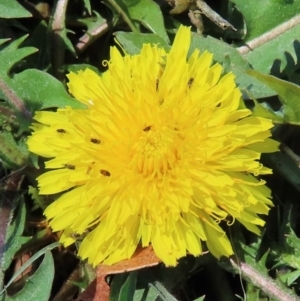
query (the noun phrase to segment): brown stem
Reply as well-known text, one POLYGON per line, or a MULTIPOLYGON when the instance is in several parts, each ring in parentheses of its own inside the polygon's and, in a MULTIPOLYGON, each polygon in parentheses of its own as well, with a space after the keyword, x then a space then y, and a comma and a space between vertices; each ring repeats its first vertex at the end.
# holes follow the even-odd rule
POLYGON ((293 150, 283 143, 280 145, 280 149, 294 161, 299 168, 300 168, 300 156, 296 154, 293 150))
POLYGON ((201 13, 202 13, 212 21, 218 26, 223 29, 230 28, 235 31, 236 31, 236 28, 224 19, 218 14, 208 6, 206 2, 202 0, 196 0, 196 6, 200 9, 201 13))
POLYGON ((262 35, 250 41, 245 45, 247 46, 242 46, 236 49, 242 54, 243 55, 244 55, 251 51, 252 51, 262 45, 277 37, 283 33, 296 26, 300 23, 300 15, 297 15, 297 16, 276 27, 262 35))
POLYGON ((112 0, 107 0, 110 4, 121 16, 125 22, 129 27, 132 31, 133 32, 137 33, 138 31, 127 15, 125 11, 120 7, 116 1, 112 0))
POLYGON ((31 111, 28 111, 24 103, 15 93, 1 78, 0 80, 0 89, 6 97, 7 98, 7 102, 15 109, 17 113, 19 113, 26 118, 26 119, 31 120, 32 116, 30 112, 31 111))
POLYGON ((197 33, 202 35, 203 31, 203 24, 201 14, 198 14, 196 13, 200 11, 195 11, 189 10, 188 16, 189 16, 191 22, 197 29, 197 33))
POLYGON ((112 25, 110 22, 104 21, 106 22, 100 22, 102 23, 98 26, 85 33, 78 41, 75 47, 77 53, 81 53, 82 52, 92 43, 97 39, 102 36, 108 31, 111 29, 112 25))
POLYGON ((239 272, 242 278, 251 283, 260 289, 268 295, 272 300, 277 301, 299 301, 299 297, 295 295, 295 293, 282 285, 280 286, 270 277, 262 274, 251 266, 241 261, 238 265, 233 259, 230 259, 230 262, 235 271, 239 272))
POLYGON ((62 81, 64 77, 62 69, 61 69, 64 61, 65 49, 65 44, 62 37, 61 38, 61 34, 65 28, 65 18, 68 0, 57 0, 57 2, 54 13, 53 17, 52 30, 52 60, 53 74, 57 79, 62 81))

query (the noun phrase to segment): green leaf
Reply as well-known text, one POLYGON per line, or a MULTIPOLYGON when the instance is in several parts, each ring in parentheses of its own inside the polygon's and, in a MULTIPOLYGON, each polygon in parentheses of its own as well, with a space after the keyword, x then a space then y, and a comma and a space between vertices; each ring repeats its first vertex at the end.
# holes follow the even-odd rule
MULTIPOLYGON (((236 82, 241 90, 246 89, 250 91, 254 98, 258 99, 261 98, 272 96, 276 94, 273 90, 258 80, 252 78, 245 72, 251 68, 248 62, 241 55, 238 51, 230 46, 226 43, 211 37, 204 37, 193 33, 189 55, 197 48, 202 53, 206 50, 214 54, 214 60, 222 64, 223 64, 226 73, 233 72, 236 77, 236 82)), ((247 94, 243 94, 244 100, 249 98, 247 94)))
MULTIPOLYGON (((31 266, 33 262, 35 262, 38 258, 47 253, 51 250, 59 246, 60 244, 59 242, 55 242, 47 246, 40 250, 36 253, 19 268, 8 282, 5 288, 6 288, 12 284, 26 269, 31 266)), ((5 290, 4 288, 0 293, 0 296, 5 290)))
POLYGON ((6 47, 0 51, 0 77, 5 78, 8 74, 11 68, 18 62, 31 54, 32 54, 38 51, 39 50, 33 47, 26 47, 18 49, 19 45, 25 40, 27 36, 24 36, 11 43, 6 47))
POLYGON ((164 286, 163 284, 157 281, 156 281, 152 284, 151 284, 157 291, 162 300, 167 301, 178 301, 177 299, 172 296, 164 286))
POLYGON ((83 70, 87 69, 90 69, 96 73, 100 76, 101 76, 101 74, 99 70, 99 69, 92 65, 88 64, 71 64, 73 65, 68 65, 67 67, 67 71, 70 72, 79 73, 77 72, 83 70))
POLYGON ((134 297, 134 301, 154 301, 158 296, 164 300, 162 296, 168 296, 173 297, 169 292, 177 291, 180 286, 190 277, 191 270, 196 266, 195 262, 195 258, 192 256, 188 256, 180 259, 177 266, 173 268, 167 268, 164 266, 159 266, 153 270, 149 269, 144 269, 139 271, 138 280, 138 290, 136 290, 134 297), (161 287, 163 284, 163 288, 161 287))
POLYGON ((287 1, 283 1, 265 0, 264 1, 258 0, 244 1, 246 0, 232 0, 237 6, 244 16, 246 23, 248 31, 246 36, 246 40, 248 41, 266 32, 294 16, 298 14, 299 10, 300 0, 287 1))
POLYGON ((155 34, 150 34, 132 33, 120 32, 116 32, 115 35, 117 39, 128 54, 132 55, 140 53, 140 51, 143 46, 143 44, 158 44, 163 48, 167 50, 171 49, 170 48, 169 44, 163 39, 159 36, 155 34))
POLYGON ((289 286, 295 282, 300 276, 300 270, 298 270, 284 274, 281 274, 279 277, 281 280, 282 281, 288 285, 289 286))
POLYGON ((132 271, 134 272, 119 274, 114 276, 111 287, 110 300, 111 301, 118 301, 129 300, 127 301, 133 300, 134 295, 136 286, 137 276, 138 271, 132 271))
POLYGON ((293 63, 297 62, 297 60, 295 40, 299 39, 300 24, 299 24, 279 35, 273 39, 252 50, 245 54, 245 58, 249 61, 253 68, 262 72, 266 73, 270 73, 275 60, 278 60, 275 62, 280 63, 280 71, 288 67, 287 52, 292 57, 294 61, 293 63))
POLYGON ((249 70, 248 73, 250 75, 261 81, 277 92, 280 98, 282 105, 282 110, 283 118, 286 123, 296 124, 300 124, 300 87, 294 84, 277 78, 273 76, 264 74, 259 72, 255 70, 249 70))
POLYGON ((51 293, 52 288, 52 284, 54 277, 54 263, 53 258, 50 251, 47 251, 42 262, 37 270, 33 276, 29 277, 25 284, 24 288, 13 296, 11 297, 6 297, 3 301, 27 301, 29 300, 48 301, 51 293))
MULTIPOLYGON (((28 35, 29 34, 22 36, 17 39, 12 41, 10 39, 2 39, 2 41, 8 40, 6 41, 11 41, 11 42, 7 45, 2 45, 4 46, 4 50, 1 46, 1 51, 10 51, 17 50, 23 42, 27 39, 28 35)), ((3 44, 2 42, 1 45, 3 44)))
POLYGON ((254 106, 252 109, 252 116, 256 116, 263 117, 269 119, 270 119, 275 123, 283 123, 284 119, 281 115, 281 112, 280 114, 276 114, 272 109, 268 107, 266 103, 258 103, 256 99, 252 99, 253 103, 254 101, 254 106))
MULTIPOLYGON (((295 233, 291 227, 290 223, 291 215, 291 211, 295 211, 293 206, 289 207, 290 213, 285 215, 285 219, 284 226, 281 232, 282 232, 279 236, 283 238, 278 243, 274 243, 272 250, 273 254, 275 255, 275 259, 277 263, 273 266, 273 270, 279 266, 286 266, 295 269, 299 271, 300 269, 300 240, 295 233)), ((290 282, 293 276, 290 278, 285 281, 290 282)))
POLYGON ((40 195, 38 189, 30 185, 28 187, 28 193, 33 201, 34 204, 33 205, 31 209, 31 211, 34 211, 38 209, 42 209, 44 211, 49 204, 49 199, 48 197, 44 195, 40 195))
POLYGON ((151 31, 161 37, 165 41, 169 44, 169 38, 167 34, 165 29, 164 22, 161 10, 157 3, 151 0, 136 0, 138 1, 130 0, 123 0, 123 2, 126 6, 131 19, 138 21, 151 31))
MULTIPOLYGON (((114 276, 111 285, 110 297, 109 300, 112 301, 117 301, 119 300, 119 296, 120 292, 121 289, 128 277, 129 276, 128 273, 121 273, 123 274, 118 274, 114 276)), ((130 301, 129 299, 128 301, 130 301)))
POLYGON ((22 234, 24 230, 25 221, 26 217, 26 208, 24 202, 21 202, 21 204, 19 207, 19 211, 16 217, 13 221, 8 227, 6 235, 5 246, 4 256, 2 264, 2 268, 4 271, 7 270, 16 253, 21 247, 24 244, 30 240, 30 239, 31 238, 22 236, 22 234))
POLYGON ((0 132, 0 156, 1 160, 11 168, 17 168, 25 165, 28 160, 29 155, 27 147, 25 146, 23 142, 22 142, 18 145, 12 133, 7 131, 4 131, 0 132))
MULTIPOLYGON (((60 36, 60 37, 64 43, 63 45, 65 48, 65 49, 69 50, 74 57, 76 57, 76 51, 71 41, 67 35, 71 33, 74 34, 74 32, 65 28, 61 31, 60 36)), ((61 43, 60 46, 62 46, 61 43)))
POLYGON ((84 0, 84 4, 89 14, 91 15, 92 13, 91 7, 90 0, 84 0))
POLYGON ((136 290, 135 293, 133 300, 136 301, 156 301, 158 296, 160 295, 159 293, 154 286, 150 286, 149 288, 145 289, 146 288, 136 290))
POLYGON ((122 286, 120 290, 119 298, 118 299, 119 301, 126 300, 133 300, 133 298, 136 286, 137 276, 138 271, 135 271, 131 272, 125 282, 122 286))
POLYGON ((22 197, 22 192, 18 191, 22 180, 22 177, 12 179, 10 176, 10 179, 5 181, 1 183, 0 188, 1 193, 0 204, 0 289, 4 288, 3 287, 4 277, 4 270, 3 266, 4 260, 4 253, 6 250, 6 246, 5 241, 7 237, 8 227, 13 219, 15 210, 20 201, 22 197))
POLYGON ((28 69, 24 71, 15 75, 13 79, 13 85, 15 90, 21 99, 23 99, 32 112, 43 109, 57 107, 61 108, 66 106, 70 106, 73 108, 85 108, 85 105, 79 102, 68 94, 63 86, 60 82, 50 75, 46 73, 36 69, 28 69))
MULTIPOLYGON (((88 18, 80 18, 79 17, 78 22, 85 24, 86 28, 87 28, 86 33, 87 34, 89 34, 89 32, 92 32, 95 34, 95 31, 98 31, 99 27, 105 25, 107 22, 107 20, 100 15, 97 11, 93 11, 93 16, 88 18)), ((98 36, 96 33, 95 38, 93 38, 92 33, 90 34, 91 36, 89 37, 93 40, 97 38, 98 36)))
POLYGON ((0 39, 0 46, 6 43, 6 42, 10 41, 10 38, 5 38, 7 39, 0 39))
POLYGON ((204 301, 205 297, 206 296, 202 296, 198 298, 193 300, 194 301, 204 301))
POLYGON ((269 295, 270 299, 278 301, 285 300, 297 300, 296 294, 292 290, 285 286, 282 282, 277 279, 275 280, 269 276, 269 271, 266 265, 266 259, 268 255, 269 251, 259 260, 258 258, 260 253, 261 242, 261 238, 259 238, 256 243, 254 243, 247 245, 241 242, 236 246, 239 250, 240 253, 243 249, 241 260, 242 261, 238 260, 238 264, 231 260, 231 261, 227 258, 222 259, 221 265, 226 269, 232 272, 232 269, 228 268, 228 265, 232 267, 236 274, 240 274, 243 278, 245 280, 251 284, 259 288, 269 295), (278 295, 278 292, 282 292, 281 296, 278 295))
POLYGON ((0 18, 10 19, 11 18, 23 18, 32 17, 32 15, 21 5, 16 1, 8 0, 1 0, 0 5, 0 18))
POLYGON ((26 66, 30 67, 30 68, 34 67, 40 70, 48 70, 51 64, 51 36, 49 33, 49 26, 46 21, 43 20, 32 30, 28 38, 24 42, 21 46, 32 46, 40 50, 26 59, 26 66))
POLYGON ((85 105, 77 101, 68 94, 62 84, 52 76, 46 73, 36 69, 29 69, 14 75, 12 78, 7 75, 11 69, 15 64, 29 55, 36 52, 37 48, 30 47, 18 48, 21 43, 27 38, 24 36, 6 46, 0 53, 0 78, 4 82, 3 86, 7 85, 7 91, 2 90, 6 93, 0 92, 0 97, 8 102, 15 111, 20 125, 20 133, 27 129, 31 122, 31 118, 20 109, 23 102, 26 108, 32 115, 37 110, 45 109, 46 108, 70 106, 74 108, 85 108, 85 105), (15 102, 20 103, 17 107, 15 102))

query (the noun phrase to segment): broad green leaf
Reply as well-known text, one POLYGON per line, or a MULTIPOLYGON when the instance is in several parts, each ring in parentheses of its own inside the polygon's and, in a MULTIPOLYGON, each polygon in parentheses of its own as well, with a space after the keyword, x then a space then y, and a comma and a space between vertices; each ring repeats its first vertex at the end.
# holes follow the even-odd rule
MULTIPOLYGON (((189 55, 197 48, 202 53, 206 50, 214 54, 214 60, 223 64, 226 73, 229 72, 233 72, 236 77, 236 82, 238 86, 241 90, 246 89, 250 91, 252 96, 258 99, 260 98, 272 96, 276 94, 273 90, 264 84, 248 75, 245 71, 251 68, 249 64, 241 55, 238 51, 230 46, 226 43, 211 37, 204 37, 194 34, 192 37, 191 47, 190 48, 189 55)), ((247 93, 243 94, 244 99, 248 99, 247 93)))
POLYGON ((157 281, 156 281, 152 284, 151 284, 157 291, 162 300, 167 301, 178 301, 177 299, 170 294, 163 284, 157 281))
MULTIPOLYGON (((2 50, 5 48, 4 52, 5 51, 8 51, 17 50, 23 42, 27 39, 28 35, 29 34, 22 36, 19 38, 10 42, 9 44, 5 45, 2 46, 4 47, 1 47, 1 51, 2 50)), ((2 45, 2 43, 0 44, 2 45)))
MULTIPOLYGON (((135 294, 133 300, 136 301, 154 301, 158 300, 165 301, 176 301, 178 300, 171 295, 168 291, 160 282, 156 281, 152 283, 150 282, 149 288, 145 289, 139 289, 135 291, 135 294)), ((118 300, 121 301, 123 300, 118 300)))
MULTIPOLYGON (((31 266, 33 262, 35 262, 38 258, 55 248, 59 246, 60 244, 59 242, 55 242, 47 246, 40 250, 36 253, 19 268, 8 282, 6 285, 6 288, 12 284, 27 268, 31 266)), ((4 288, 0 293, 0 296, 5 290, 4 288)))
POLYGON ((119 274, 114 276, 111 286, 110 299, 110 301, 118 301, 129 300, 127 301, 133 300, 134 295, 136 286, 137 276, 138 271, 133 271, 135 272, 119 274))
POLYGON ((1 0, 0 3, 0 18, 10 19, 11 18, 25 18, 32 17, 32 16, 22 5, 17 2, 19 1, 11 0, 1 0))
POLYGON ((31 112, 47 108, 60 107, 70 106, 74 108, 85 108, 85 105, 79 102, 68 94, 63 86, 60 82, 50 75, 44 72, 40 71, 36 69, 29 69, 17 74, 13 78, 13 85, 14 89, 19 96, 28 106, 31 110, 31 112))
POLYGON ((164 266, 159 266, 154 269, 143 269, 139 271, 138 280, 138 288, 135 293, 133 301, 154 301, 159 295, 160 299, 158 300, 173 300, 171 299, 165 299, 169 297, 172 298, 174 297, 170 294, 174 291, 175 293, 181 285, 190 277, 190 272, 196 265, 194 256, 188 256, 180 259, 177 266, 173 268, 167 268, 164 266))
POLYGON ((275 91, 276 91, 280 98, 282 105, 282 112, 284 120, 287 123, 296 124, 300 124, 300 87, 294 84, 277 78, 273 76, 261 73, 255 70, 248 70, 248 74, 263 82, 275 91))
POLYGON ((30 239, 31 238, 22 236, 24 229, 26 214, 26 208, 24 202, 21 202, 21 204, 18 209, 19 211, 17 215, 13 221, 8 227, 6 235, 5 246, 4 256, 2 264, 2 268, 4 271, 8 268, 16 253, 21 247, 24 244, 30 240, 30 239))
POLYGON ((161 10, 157 3, 151 0, 123 0, 123 2, 126 6, 128 10, 129 15, 131 19, 138 21, 151 31, 161 37, 164 41, 169 42, 169 38, 167 34, 165 29, 164 22, 161 10))
POLYGON ((54 263, 53 258, 50 251, 47 251, 42 262, 37 270, 34 275, 33 275, 27 280, 23 289, 11 297, 5 297, 4 301, 43 301, 48 301, 51 293, 52 288, 52 284, 54 277, 54 263))
MULTIPOLYGON (((36 53, 37 49, 33 47, 18 48, 23 41, 28 37, 24 36, 12 42, 7 45, 3 45, 4 48, 0 51, 0 78, 8 87, 12 89, 11 84, 11 79, 9 76, 10 71, 13 66, 20 61, 31 54, 36 53)), ((0 90, 0 98, 6 100, 15 111, 16 113, 20 113, 8 97, 7 92, 14 95, 14 91, 7 91, 4 94, 3 87, 0 90)))
POLYGON ((295 40, 296 41, 299 37, 300 27, 300 23, 298 25, 290 29, 279 35, 273 39, 250 51, 244 56, 247 59, 254 69, 266 73, 270 73, 271 69, 275 68, 274 61, 278 66, 279 72, 286 68, 289 68, 293 70, 293 68, 298 59, 296 53, 298 52, 295 40), (287 53, 289 53, 291 58, 295 61, 291 63, 288 60, 287 53), (294 66, 289 66, 289 64, 294 65, 294 66))
POLYGON ((131 272, 125 282, 122 286, 120 290, 119 298, 118 299, 119 301, 126 300, 133 300, 134 294, 136 288, 137 276, 138 271, 135 271, 131 272))
POLYGON ((150 286, 149 288, 145 288, 136 290, 134 296, 133 301, 156 301, 158 296, 160 295, 159 293, 154 286, 150 286))
POLYGON ((269 0, 263 0, 265 1, 257 0, 246 1, 244 0, 231 0, 236 4, 238 8, 242 13, 245 19, 248 31, 246 36, 246 40, 248 41, 270 30, 280 24, 286 21, 299 13, 300 0, 287 1, 269 0))
POLYGON ((128 54, 132 55, 140 53, 140 51, 143 46, 143 44, 159 44, 163 49, 164 47, 167 51, 170 47, 166 42, 166 41, 159 36, 155 34, 148 34, 134 33, 116 32, 115 35, 117 39, 128 54))
POLYGON ((121 273, 123 274, 119 274, 115 275, 112 281, 111 285, 111 289, 110 294, 109 301, 118 301, 119 299, 120 290, 125 283, 129 275, 128 273, 121 273))
POLYGON ((10 70, 15 64, 31 54, 32 54, 38 51, 39 50, 33 47, 26 47, 18 49, 13 49, 15 48, 10 46, 16 46, 15 41, 8 46, 8 47, 3 49, 0 53, 0 77, 6 77, 8 74, 10 70))

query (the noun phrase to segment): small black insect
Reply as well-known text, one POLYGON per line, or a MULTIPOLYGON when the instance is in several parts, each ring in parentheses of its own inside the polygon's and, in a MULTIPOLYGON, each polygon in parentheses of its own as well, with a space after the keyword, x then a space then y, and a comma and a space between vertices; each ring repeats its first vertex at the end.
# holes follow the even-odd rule
POLYGON ((100 139, 95 138, 91 138, 90 141, 91 142, 95 144, 100 144, 101 143, 100 139))
POLYGON ((190 89, 194 81, 194 78, 190 78, 188 81, 188 86, 190 89))
POLYGON ((75 166, 70 164, 65 164, 65 166, 64 164, 65 168, 72 170, 75 170, 75 166))
POLYGON ((153 126, 148 126, 144 128, 143 131, 148 132, 151 128, 153 126))
POLYGON ((105 170, 100 170, 100 173, 104 176, 109 177, 111 175, 109 171, 105 170))
POLYGON ((59 133, 65 133, 67 132, 63 129, 57 129, 56 131, 59 133))

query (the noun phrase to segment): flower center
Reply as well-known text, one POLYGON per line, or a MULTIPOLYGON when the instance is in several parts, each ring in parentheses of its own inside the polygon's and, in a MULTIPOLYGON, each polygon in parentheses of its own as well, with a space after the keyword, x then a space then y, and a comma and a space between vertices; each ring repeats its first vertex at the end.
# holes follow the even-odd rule
POLYGON ((140 140, 141 151, 145 158, 161 158, 168 151, 167 147, 169 143, 173 140, 168 134, 164 132, 160 132, 152 130, 147 131, 144 135, 143 134, 140 140))
POLYGON ((178 143, 179 137, 176 131, 172 130, 167 127, 156 128, 155 126, 148 126, 143 129, 140 135, 138 141, 133 145, 132 150, 132 159, 131 163, 135 165, 139 173, 147 177, 156 177, 160 178, 168 172, 174 168, 174 164, 180 159, 179 152, 180 143, 178 143))

